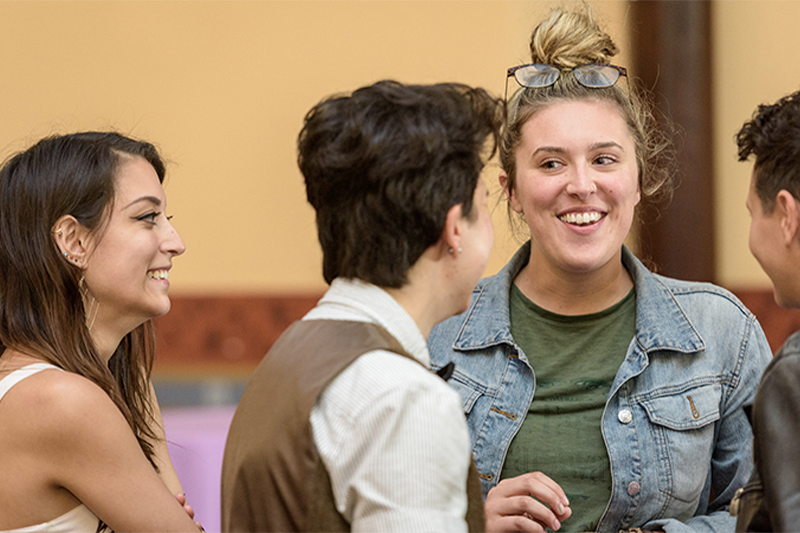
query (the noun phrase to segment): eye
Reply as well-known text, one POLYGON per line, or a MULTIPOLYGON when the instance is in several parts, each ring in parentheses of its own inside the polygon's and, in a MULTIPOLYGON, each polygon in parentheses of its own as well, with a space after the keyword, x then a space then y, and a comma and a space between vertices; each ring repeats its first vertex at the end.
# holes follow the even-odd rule
POLYGON ((611 155, 603 154, 604 155, 597 156, 594 161, 597 164, 605 166, 606 165, 610 165, 616 163, 617 159, 611 155))
POLYGON ((140 216, 136 217, 136 220, 143 221, 148 223, 152 225, 156 225, 156 218, 162 213, 153 211, 140 216))
POLYGON ((562 166, 561 162, 555 159, 548 159, 540 162, 540 168, 547 170, 553 170, 558 168, 562 166))

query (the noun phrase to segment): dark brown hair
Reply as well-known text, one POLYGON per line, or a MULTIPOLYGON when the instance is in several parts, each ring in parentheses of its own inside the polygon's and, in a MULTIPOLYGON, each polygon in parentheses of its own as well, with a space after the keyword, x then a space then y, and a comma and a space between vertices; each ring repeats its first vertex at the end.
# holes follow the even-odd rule
POLYGON ((140 156, 151 163, 162 183, 165 175, 164 163, 153 145, 110 132, 85 132, 46 138, 8 160, 0 170, 0 351, 9 348, 41 358, 63 369, 86 377, 104 390, 123 414, 148 459, 157 468, 153 460, 153 443, 156 437, 151 428, 153 408, 150 402, 149 383, 154 344, 152 324, 148 321, 131 332, 123 339, 107 365, 96 351, 88 328, 79 284, 81 271, 62 256, 52 233, 57 220, 64 215, 71 215, 91 232, 99 235, 103 231, 115 198, 115 175, 122 159, 129 156, 140 156))
POLYGON ((326 99, 309 111, 298 140, 298 163, 305 179, 308 200, 316 211, 318 234, 323 252, 323 275, 328 284, 336 277, 360 279, 382 287, 398 288, 406 283, 408 270, 428 248, 441 237, 448 209, 462 203, 464 216, 472 216, 473 195, 486 160, 495 153, 503 118, 503 103, 480 89, 454 84, 408 86, 392 81, 382 81, 348 95, 326 99), (487 137, 492 141, 488 156, 486 148, 487 137))
POLYGON ((736 136, 739 161, 746 161, 751 155, 755 156, 754 172, 755 180, 755 189, 765 213, 769 214, 773 211, 777 194, 782 190, 788 191, 800 202, 800 90, 784 97, 771 105, 759 105, 751 120, 745 123, 736 136))

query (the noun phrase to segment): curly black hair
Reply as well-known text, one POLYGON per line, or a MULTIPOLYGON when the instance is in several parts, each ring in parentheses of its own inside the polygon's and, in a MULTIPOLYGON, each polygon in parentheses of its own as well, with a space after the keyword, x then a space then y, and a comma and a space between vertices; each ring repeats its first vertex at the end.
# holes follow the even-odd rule
POLYGON ((782 98, 772 105, 759 105, 751 120, 746 121, 736 136, 739 161, 746 161, 752 154, 755 158, 754 173, 755 188, 765 213, 770 214, 774 208, 776 195, 782 190, 788 190, 796 199, 800 200, 800 90, 782 98))

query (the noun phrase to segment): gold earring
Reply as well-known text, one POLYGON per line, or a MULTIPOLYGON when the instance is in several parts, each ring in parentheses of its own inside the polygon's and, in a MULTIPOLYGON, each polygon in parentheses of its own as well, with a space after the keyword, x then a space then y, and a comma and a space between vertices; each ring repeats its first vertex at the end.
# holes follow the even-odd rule
POLYGON ((84 308, 86 323, 88 330, 91 331, 95 322, 100 303, 94 296, 85 281, 84 275, 80 277, 79 284, 79 288, 84 308))

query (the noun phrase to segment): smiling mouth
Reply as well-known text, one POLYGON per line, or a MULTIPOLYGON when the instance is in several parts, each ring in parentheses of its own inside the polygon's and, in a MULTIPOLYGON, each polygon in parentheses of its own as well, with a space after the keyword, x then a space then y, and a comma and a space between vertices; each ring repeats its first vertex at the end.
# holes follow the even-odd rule
POLYGON ((157 280, 169 280, 169 272, 166 270, 154 270, 147 273, 150 278, 157 280))
POLYGON ((606 215, 599 212, 592 211, 594 212, 574 213, 569 213, 559 216, 559 220, 568 224, 582 226, 593 224, 602 219, 606 215))

